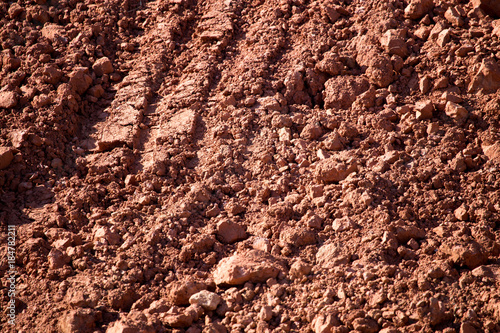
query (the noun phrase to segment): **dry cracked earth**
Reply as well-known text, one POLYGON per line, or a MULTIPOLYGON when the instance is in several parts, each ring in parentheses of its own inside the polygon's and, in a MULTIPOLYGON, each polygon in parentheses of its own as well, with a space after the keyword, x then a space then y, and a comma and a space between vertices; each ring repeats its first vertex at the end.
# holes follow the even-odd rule
POLYGON ((85 0, 0 0, 0 141, 1 303, 0 326, 2 332, 122 333, 185 332, 193 333, 256 332, 360 333, 433 332, 449 333, 500 332, 500 4, 494 0, 85 0), (7 225, 16 225, 16 325, 9 322, 7 225))

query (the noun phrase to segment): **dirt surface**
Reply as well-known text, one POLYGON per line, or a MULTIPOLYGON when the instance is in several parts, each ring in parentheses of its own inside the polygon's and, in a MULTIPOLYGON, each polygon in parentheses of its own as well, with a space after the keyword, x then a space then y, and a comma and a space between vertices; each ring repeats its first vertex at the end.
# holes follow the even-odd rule
POLYGON ((8 252, 3 250, 0 265, 2 301, 1 332, 205 332, 312 332, 317 333, 370 332, 500 332, 500 91, 500 9, 496 0, 284 0, 276 1, 250 0, 82 0, 0 0, 0 197, 1 245, 7 247, 7 225, 16 225, 16 324, 9 325, 8 252))

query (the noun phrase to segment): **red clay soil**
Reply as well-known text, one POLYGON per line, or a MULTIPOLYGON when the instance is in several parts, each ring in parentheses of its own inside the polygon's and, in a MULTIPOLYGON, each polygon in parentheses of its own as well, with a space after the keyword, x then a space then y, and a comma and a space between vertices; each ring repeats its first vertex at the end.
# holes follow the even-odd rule
POLYGON ((0 210, 2 255, 0 263, 1 331, 82 333, 179 332, 312 332, 317 333, 370 332, 500 332, 500 10, 496 0, 224 0, 17 0, 0 0, 0 210), (7 225, 16 225, 15 260, 16 269, 15 326, 9 323, 10 286, 7 225))

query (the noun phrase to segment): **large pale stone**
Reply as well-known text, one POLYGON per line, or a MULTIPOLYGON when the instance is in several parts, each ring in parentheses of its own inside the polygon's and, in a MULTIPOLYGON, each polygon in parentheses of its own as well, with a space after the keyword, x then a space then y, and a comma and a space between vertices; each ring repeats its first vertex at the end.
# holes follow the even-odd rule
POLYGON ((206 290, 202 290, 202 291, 192 295, 189 300, 190 305, 191 304, 198 304, 204 308, 204 309, 212 311, 216 309, 219 304, 221 300, 221 297, 215 293, 206 290))
POLYGON ((263 282, 270 278, 275 278, 280 271, 280 267, 271 255, 258 250, 251 250, 242 253, 238 253, 226 258, 222 259, 213 273, 214 281, 217 285, 241 285, 248 281, 255 282, 263 282))

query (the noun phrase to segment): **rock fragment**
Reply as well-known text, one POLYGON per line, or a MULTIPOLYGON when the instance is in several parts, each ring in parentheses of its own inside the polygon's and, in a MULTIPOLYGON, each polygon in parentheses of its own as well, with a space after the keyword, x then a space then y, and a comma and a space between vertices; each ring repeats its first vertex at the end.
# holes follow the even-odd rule
POLYGON ((237 253, 229 257, 222 259, 213 273, 214 281, 217 285, 241 285, 248 281, 253 282, 262 282, 270 278, 275 278, 281 270, 273 257, 260 251, 251 250, 241 253, 237 253))
POLYGON ((475 241, 470 241, 468 242, 461 242, 454 244, 449 244, 447 243, 443 244, 441 248, 443 253, 449 255, 453 262, 459 265, 466 266, 471 269, 473 269, 487 262, 488 257, 481 245, 475 241))
POLYGON ((315 140, 319 138, 323 133, 323 131, 321 125, 317 122, 312 122, 310 123, 309 123, 305 126, 300 134, 301 138, 303 138, 307 140, 315 140))
POLYGON ((468 113, 468 112, 465 108, 458 104, 450 101, 448 101, 445 107, 445 111, 446 115, 452 118, 459 120, 465 119, 467 117, 468 113))
POLYGON ((301 246, 313 244, 316 242, 316 234, 313 230, 302 228, 292 227, 288 227, 283 230, 280 234, 280 242, 283 247, 287 245, 296 246, 301 246))
POLYGON ((245 239, 247 235, 244 227, 237 223, 227 220, 223 220, 217 224, 217 235, 221 242, 228 244, 231 244, 239 240, 245 239))
POLYGON ((356 97, 369 89, 369 84, 367 80, 361 77, 349 76, 340 76, 329 79, 325 84, 325 89, 323 93, 325 108, 331 108, 348 109, 356 99, 356 97))
POLYGON ((405 9, 404 11, 405 17, 416 20, 420 18, 430 11, 434 6, 434 4, 433 0, 411 0, 409 4, 405 9))
POLYGON ((180 308, 176 306, 172 307, 169 311, 160 315, 160 319, 168 326, 176 328, 183 328, 188 327, 201 316, 203 312, 203 308, 198 304, 194 304, 184 309, 180 308))
POLYGON ((290 268, 290 276, 294 278, 299 279, 306 275, 307 275, 311 272, 312 268, 313 267, 309 264, 301 260, 298 260, 292 264, 290 268))
POLYGON ((316 64, 316 68, 318 71, 327 73, 330 75, 334 76, 340 74, 341 71, 343 67, 343 65, 340 61, 338 55, 332 52, 328 52, 323 55, 323 60, 322 60, 316 64))
POLYGON ((356 224, 347 216, 340 218, 336 218, 332 223, 332 227, 334 231, 339 232, 340 232, 352 229, 356 227, 356 224))
POLYGON ((101 76, 105 74, 109 74, 113 72, 114 71, 112 63, 109 58, 105 57, 102 57, 94 62, 92 68, 97 76, 101 76))
POLYGON ((461 26, 465 23, 462 17, 465 13, 460 13, 464 11, 462 9, 461 11, 458 7, 449 7, 447 11, 445 13, 445 17, 448 21, 448 22, 456 27, 460 27, 461 26))
POLYGON ((318 162, 315 169, 315 175, 317 180, 323 182, 327 183, 334 182, 338 182, 345 179, 350 173, 357 171, 357 163, 352 159, 345 161, 340 160, 334 157, 329 158, 325 159, 318 162))
POLYGON ((185 305, 189 304, 189 298, 193 295, 206 288, 206 284, 200 281, 189 279, 191 280, 179 281, 175 281, 169 285, 169 299, 173 304, 178 305, 185 305))
POLYGON ((7 168, 11 163, 13 159, 13 152, 11 148, 7 147, 0 147, 0 170, 7 168))
POLYGON ((474 8, 480 8, 487 14, 494 17, 500 17, 500 3, 496 0, 472 0, 472 5, 473 3, 474 8))
POLYGON ((205 290, 204 290, 192 295, 189 299, 189 303, 192 304, 197 304, 204 308, 206 310, 212 311, 216 309, 220 302, 221 301, 221 297, 215 293, 205 290))
POLYGON ((451 40, 451 36, 450 29, 444 29, 439 33, 437 37, 436 42, 439 45, 437 46, 443 47, 451 40))
POLYGON ((92 310, 88 309, 79 308, 79 309, 69 311, 68 313, 62 315, 58 322, 58 327, 61 333, 90 333, 94 331, 95 325, 95 315, 92 310))
POLYGON ((498 164, 500 164, 500 142, 497 142, 491 145, 486 145, 482 146, 483 151, 486 156, 490 160, 498 164))
POLYGON ((92 78, 87 74, 88 70, 87 68, 80 68, 76 69, 71 73, 69 75, 70 78, 69 83, 72 89, 76 92, 81 95, 82 94, 89 88, 92 82, 92 78))
POLYGON ((11 91, 2 91, 4 92, 0 92, 0 108, 13 108, 17 106, 18 100, 17 94, 15 92, 11 91))
POLYGON ((110 245, 117 245, 120 241, 120 237, 117 233, 112 231, 107 227, 101 227, 95 231, 94 236, 94 240, 103 242, 107 242, 110 245))
POLYGON ((415 104, 416 114, 416 119, 418 120, 431 119, 433 115, 433 113, 434 107, 432 102, 428 100, 424 101, 420 101, 415 104))
POLYGON ((313 320, 311 324, 314 333, 325 333, 336 332, 334 329, 342 324, 341 323, 336 313, 319 313, 313 320))
POLYGON ((380 40, 381 46, 390 54, 394 54, 398 55, 404 59, 408 54, 408 48, 406 44, 405 37, 405 32, 402 30, 390 29, 383 34, 380 40))
POLYGON ((471 81, 468 88, 469 93, 475 92, 481 90, 485 93, 491 93, 497 91, 500 87, 500 69, 497 62, 492 58, 485 58, 482 62, 480 67, 478 71, 471 81))

